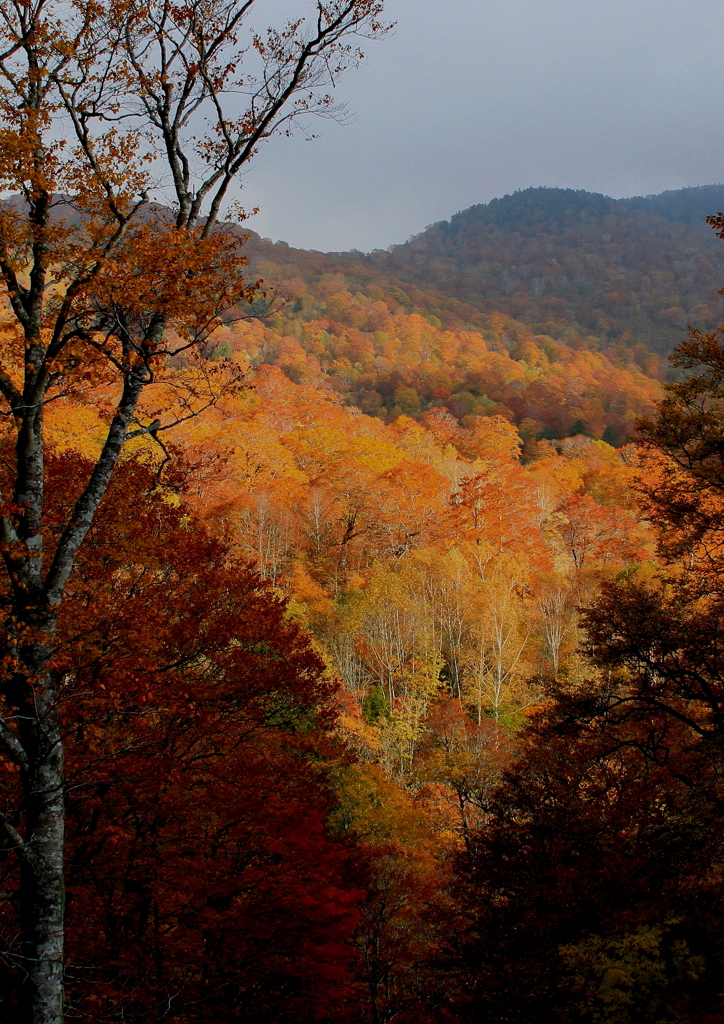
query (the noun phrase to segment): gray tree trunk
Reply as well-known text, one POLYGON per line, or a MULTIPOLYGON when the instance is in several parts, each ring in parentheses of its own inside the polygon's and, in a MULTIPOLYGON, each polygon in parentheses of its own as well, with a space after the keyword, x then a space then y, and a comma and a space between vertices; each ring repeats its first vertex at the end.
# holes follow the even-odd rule
POLYGON ((64 829, 65 821, 62 742, 57 718, 55 686, 51 675, 43 667, 49 653, 48 646, 36 646, 30 651, 28 661, 38 663, 39 673, 26 683, 26 702, 19 710, 21 740, 29 761, 23 775, 25 803, 25 854, 21 870, 21 955, 25 976, 22 988, 23 1018, 33 1024, 62 1024, 64 996, 63 968, 64 948, 64 829))

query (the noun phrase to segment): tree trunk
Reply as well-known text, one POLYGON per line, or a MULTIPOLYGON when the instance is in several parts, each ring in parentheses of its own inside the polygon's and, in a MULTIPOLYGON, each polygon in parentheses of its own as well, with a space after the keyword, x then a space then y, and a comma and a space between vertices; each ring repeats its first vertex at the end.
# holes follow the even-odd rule
POLYGON ((25 828, 25 855, 22 866, 21 903, 21 964, 25 974, 22 987, 22 1024, 62 1024, 64 994, 64 822, 63 749, 56 709, 55 680, 46 667, 52 648, 48 645, 36 644, 22 652, 22 659, 30 672, 23 682, 24 698, 19 709, 20 736, 27 756, 27 766, 22 773, 25 828))

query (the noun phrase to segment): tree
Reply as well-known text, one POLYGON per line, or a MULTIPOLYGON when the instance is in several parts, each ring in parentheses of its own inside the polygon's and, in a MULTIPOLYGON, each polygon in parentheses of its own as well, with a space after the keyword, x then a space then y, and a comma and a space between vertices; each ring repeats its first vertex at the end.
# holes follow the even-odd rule
POLYGON ((427 730, 421 747, 416 776, 426 782, 439 784, 446 803, 454 809, 455 823, 466 849, 470 850, 470 834, 482 818, 481 812, 488 794, 499 780, 500 770, 504 764, 508 753, 506 744, 497 724, 487 719, 481 722, 474 722, 457 701, 448 699, 434 701, 426 723, 427 730))
POLYGON ((514 461, 493 462, 485 471, 465 478, 459 489, 451 496, 445 524, 458 537, 466 542, 466 550, 477 564, 481 578, 485 579, 488 565, 495 557, 507 552, 516 551, 535 561, 545 564, 548 556, 540 537, 540 532, 535 529, 540 512, 536 502, 534 484, 514 461))
POLYGON ((570 591, 560 582, 554 584, 542 590, 537 599, 540 627, 539 625, 542 652, 547 668, 547 673, 554 679, 558 677, 565 646, 570 643, 575 630, 575 612, 570 591))
MULTIPOLYGON (((651 1021, 685 1024, 721 1020, 721 916, 724 893, 718 868, 722 852, 720 819, 688 784, 691 766, 685 730, 669 721, 667 763, 655 763, 639 755, 651 725, 666 729, 665 716, 649 715, 649 722, 631 722, 613 738, 604 723, 572 722, 561 706, 552 705, 518 738, 522 752, 484 803, 482 820, 458 861, 460 923, 450 931, 451 956, 462 976, 460 1020, 516 1022, 543 1020, 571 1024, 599 1021, 639 1024, 651 1021)), ((704 766, 705 780, 714 783, 718 768, 704 766)))
POLYGON ((243 235, 218 224, 232 182, 266 137, 289 129, 307 114, 334 115, 334 104, 323 88, 360 60, 353 36, 382 36, 381 0, 319 0, 313 13, 261 34, 250 30, 246 47, 239 40, 258 4, 251 0, 209 0, 189 3, 32 0, 27 4, 3 3, 0 48, 0 188, 11 195, 0 206, 0 265, 7 303, 0 383, 5 439, 12 469, 2 494, 1 545, 7 585, 4 644, 2 743, 20 771, 24 795, 22 823, 3 827, 23 859, 23 953, 28 973, 22 1021, 57 1024, 63 1019, 63 848, 64 826, 63 739, 57 717, 58 679, 53 663, 58 616, 71 574, 125 445, 134 437, 154 440, 176 423, 197 413, 235 383, 233 366, 203 361, 204 348, 223 311, 254 298, 255 288, 244 280, 243 235), (50 530, 45 495, 45 411, 50 403, 96 403, 107 423, 96 461, 85 477, 65 481, 73 494, 65 520, 50 530), (170 193, 173 208, 161 211, 149 201, 170 193), (141 398, 151 388, 159 408, 141 398), (246 109, 237 109, 239 93, 245 96, 246 109))
POLYGON ((527 683, 526 659, 529 637, 524 618, 527 609, 514 587, 514 567, 502 560, 495 575, 485 581, 479 601, 479 622, 475 625, 468 660, 468 673, 463 695, 471 712, 481 725, 484 713, 491 715, 495 722, 500 724, 530 702, 531 692, 527 683), (510 574, 507 580, 504 575, 506 568, 510 574))
MULTIPOLYGON (((190 1011, 198 1022, 243 1013, 250 1021, 324 1019, 324 1001, 343 998, 353 955, 351 937, 361 894, 342 880, 348 853, 327 835, 324 823, 333 802, 322 766, 334 751, 324 737, 330 687, 322 663, 270 587, 191 517, 183 492, 153 489, 154 471, 130 459, 120 466, 78 559, 58 620, 53 666, 63 679, 59 724, 66 754, 67 804, 67 1010, 100 1020, 155 1020, 167 1003, 182 1020, 190 1011)), ((3 1010, 11 1015, 24 973, 17 923, 18 851, 3 843, 2 887, 12 895, 0 913, 4 963, 17 969, 3 971, 3 1010)), ((70 453, 49 462, 48 500, 56 521, 63 521, 64 475, 77 470, 78 457, 70 453)), ((4 811, 12 823, 21 815, 22 790, 15 772, 4 788, 4 811)))
POLYGON ((599 504, 588 495, 584 493, 568 496, 557 508, 560 517, 559 532, 576 570, 581 570, 594 564, 599 565, 611 561, 623 562, 632 559, 638 552, 631 540, 636 523, 632 515, 619 507, 613 510, 599 504))
POLYGON ((361 979, 367 988, 367 1015, 363 1018, 371 1024, 430 1024, 451 1019, 446 1009, 451 997, 446 985, 436 984, 435 962, 451 905, 445 891, 448 879, 441 853, 441 838, 408 787, 399 787, 374 764, 355 764, 342 770, 338 779, 339 802, 332 822, 340 831, 356 839, 357 878, 364 881, 367 893, 361 906, 356 938, 362 961, 361 979))
POLYGON ((655 418, 640 420, 637 424, 650 471, 644 480, 641 490, 645 509, 657 522, 661 551, 668 560, 684 559, 694 566, 698 575, 711 571, 715 578, 721 572, 721 559, 719 555, 724 489, 724 358, 723 329, 706 334, 692 329, 689 338, 671 356, 673 364, 688 372, 682 381, 664 386, 667 392, 655 418))
MULTIPOLYGON (((632 721, 644 723, 661 714, 686 727, 692 751, 706 760, 720 764, 724 745, 724 654, 720 637, 723 617, 721 541, 724 440, 723 411, 724 353, 720 330, 705 336, 695 330, 673 356, 675 364, 697 371, 679 383, 669 384, 657 418, 639 422, 645 459, 639 488, 646 517, 655 523, 663 566, 647 573, 630 572, 603 585, 601 597, 587 612, 585 620, 592 661, 605 670, 606 682, 577 698, 569 697, 571 715, 606 722, 614 734, 632 721)), ((666 749, 665 736, 652 727, 641 750, 653 759, 664 755, 666 749)), ((724 801, 717 785, 707 791, 721 811, 724 801)), ((697 785, 695 772, 691 784, 697 785)))

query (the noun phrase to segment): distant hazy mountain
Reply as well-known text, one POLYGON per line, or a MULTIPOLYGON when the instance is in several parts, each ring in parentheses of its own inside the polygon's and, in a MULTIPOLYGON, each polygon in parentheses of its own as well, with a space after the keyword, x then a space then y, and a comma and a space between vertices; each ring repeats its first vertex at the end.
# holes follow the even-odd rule
POLYGON ((619 342, 629 348, 641 344, 658 353, 669 352, 683 337, 687 324, 709 329, 724 321, 724 301, 717 291, 724 286, 724 245, 705 222, 706 216, 724 209, 724 185, 712 185, 667 192, 660 195, 617 200, 599 194, 557 188, 531 188, 468 209, 429 227, 406 243, 360 258, 361 254, 338 254, 343 266, 352 258, 390 276, 450 296, 484 312, 501 311, 529 324, 540 333, 556 334, 570 325, 609 348, 619 342))

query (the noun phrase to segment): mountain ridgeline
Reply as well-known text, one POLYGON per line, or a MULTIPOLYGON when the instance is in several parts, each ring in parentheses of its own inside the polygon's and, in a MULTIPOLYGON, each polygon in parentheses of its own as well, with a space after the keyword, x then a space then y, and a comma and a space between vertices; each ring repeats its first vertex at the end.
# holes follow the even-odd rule
POLYGON ((633 435, 636 418, 651 413, 667 370, 665 357, 685 338, 688 325, 710 330, 724 321, 724 246, 705 219, 724 208, 724 186, 712 185, 620 201, 582 191, 547 188, 528 189, 461 212, 388 251, 325 253, 301 250, 251 234, 247 242, 250 275, 262 277, 274 298, 252 330, 235 316, 217 337, 219 356, 243 352, 253 366, 276 364, 293 383, 322 382, 349 404, 388 422, 402 414, 416 418, 442 406, 467 428, 468 417, 502 415, 518 425, 522 438, 560 438, 582 432, 620 444, 633 435))
POLYGON ((649 351, 667 355, 679 342, 688 324, 709 330, 724 319, 724 301, 717 293, 724 283, 724 247, 706 222, 706 217, 724 209, 724 185, 711 185, 666 192, 659 195, 616 200, 602 195, 568 189, 531 188, 470 208, 430 227, 404 244, 370 254, 367 261, 390 276, 451 296, 485 313, 499 311, 531 326, 534 332, 556 336, 567 327, 574 327, 595 347, 644 345, 649 351))

